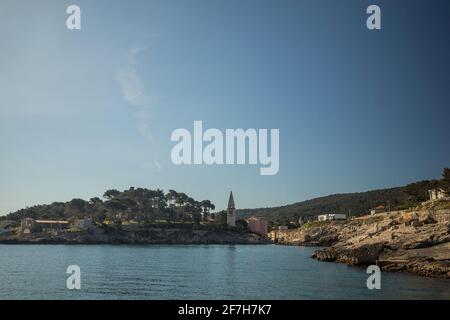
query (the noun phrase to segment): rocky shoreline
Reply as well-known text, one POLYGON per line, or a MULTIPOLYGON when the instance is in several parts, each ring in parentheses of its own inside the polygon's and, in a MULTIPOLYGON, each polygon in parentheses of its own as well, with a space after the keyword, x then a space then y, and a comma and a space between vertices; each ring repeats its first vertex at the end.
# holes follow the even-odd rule
POLYGON ((9 234, 0 235, 0 244, 266 244, 272 242, 268 239, 255 234, 235 231, 217 231, 174 228, 141 228, 132 230, 93 228, 94 229, 83 231, 76 231, 64 230, 56 232, 45 232, 29 234, 23 234, 12 232, 9 234))
POLYGON ((357 218, 349 221, 339 221, 319 223, 315 225, 294 230, 279 231, 277 235, 278 243, 283 245, 322 246, 326 248, 315 251, 312 258, 322 261, 336 262, 352 265, 378 265, 382 271, 411 272, 422 276, 450 279, 450 210, 418 209, 392 212, 357 218))

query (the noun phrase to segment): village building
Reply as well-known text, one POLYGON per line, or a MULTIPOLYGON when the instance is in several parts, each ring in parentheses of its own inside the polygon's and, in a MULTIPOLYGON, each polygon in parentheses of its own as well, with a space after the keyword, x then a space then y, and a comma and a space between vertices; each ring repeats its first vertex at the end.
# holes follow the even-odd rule
POLYGON ((268 238, 275 242, 277 239, 277 232, 274 228, 273 230, 269 231, 267 235, 268 238))
POLYGON ((346 220, 347 218, 345 214, 323 214, 318 216, 318 221, 324 221, 341 220, 346 220))
POLYGON ((450 193, 445 190, 443 188, 439 188, 435 189, 427 190, 431 201, 440 200, 450 200, 450 193))
POLYGON ((386 210, 385 206, 381 205, 378 206, 370 210, 370 214, 373 215, 379 213, 386 212, 386 210))
POLYGON ((232 191, 231 190, 228 202, 227 215, 227 225, 230 226, 235 227, 236 225, 236 211, 234 199, 232 191))
POLYGON ((250 217, 246 220, 247 222, 247 227, 250 232, 264 236, 266 236, 268 232, 268 225, 266 220, 256 217, 252 216, 254 217, 250 217))
POLYGON ((31 218, 26 218, 22 220, 21 223, 20 229, 22 233, 28 234, 34 232, 36 229, 36 220, 35 220, 31 218))
POLYGON ((40 232, 55 231, 63 229, 67 229, 69 226, 69 222, 61 220, 37 220, 30 218, 26 218, 21 221, 21 227, 20 229, 22 233, 27 234, 35 232, 40 232))

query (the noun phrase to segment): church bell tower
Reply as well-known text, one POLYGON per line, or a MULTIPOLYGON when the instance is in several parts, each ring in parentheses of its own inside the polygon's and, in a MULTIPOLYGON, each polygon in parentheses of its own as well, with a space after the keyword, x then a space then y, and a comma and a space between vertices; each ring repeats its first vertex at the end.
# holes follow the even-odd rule
POLYGON ((227 215, 227 225, 232 226, 236 226, 236 212, 234 200, 233 195, 231 190, 228 202, 227 215))

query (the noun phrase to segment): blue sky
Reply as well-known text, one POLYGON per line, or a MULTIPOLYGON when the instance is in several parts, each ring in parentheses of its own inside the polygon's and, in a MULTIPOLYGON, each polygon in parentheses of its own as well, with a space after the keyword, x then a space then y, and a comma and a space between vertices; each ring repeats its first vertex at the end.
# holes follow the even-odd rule
POLYGON ((237 207, 260 207, 286 204, 333 193, 353 192, 400 185, 419 180, 440 177, 443 166, 450 166, 450 106, 450 45, 448 40, 450 4, 446 1, 352 1, 250 0, 128 1, 110 0, 44 1, 2 0, 0 4, 0 138, 0 214, 35 204, 98 196, 108 189, 135 186, 183 191, 198 199, 211 199, 220 210, 225 207, 229 190, 233 188, 237 207), (205 128, 280 128, 280 172, 274 176, 259 176, 259 166, 174 166, 170 159, 172 130, 179 128, 192 129, 194 120, 202 120, 205 128), (377 3, 382 9, 382 31, 370 31, 365 27, 366 7, 377 3), (82 12, 82 31, 66 30, 66 8, 71 4, 80 5, 82 12))

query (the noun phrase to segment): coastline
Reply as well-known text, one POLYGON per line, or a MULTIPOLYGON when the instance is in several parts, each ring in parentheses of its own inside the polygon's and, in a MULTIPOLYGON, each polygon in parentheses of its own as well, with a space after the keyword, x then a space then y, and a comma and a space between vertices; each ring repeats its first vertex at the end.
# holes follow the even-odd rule
POLYGON ((413 273, 421 276, 450 279, 450 210, 435 210, 421 208, 417 210, 406 210, 361 217, 348 221, 336 221, 317 223, 312 226, 293 230, 278 231, 278 243, 284 245, 315 246, 321 246, 326 248, 315 251, 312 258, 322 261, 342 263, 349 265, 378 265, 382 271, 405 272, 413 273))
POLYGON ((234 231, 216 231, 189 229, 167 228, 144 228, 132 230, 112 229, 105 230, 99 227, 96 227, 89 230, 76 232, 65 230, 54 232, 45 232, 29 234, 12 233, 8 235, 0 235, 0 244, 9 245, 28 245, 50 245, 54 244, 65 245, 130 245, 134 244, 141 245, 150 245, 154 244, 169 245, 171 244, 178 245, 232 244, 271 244, 273 242, 266 238, 256 234, 234 231))
MULTIPOLYGON (((450 279, 450 209, 438 210, 423 208, 405 210, 360 217, 347 221, 314 222, 296 229, 277 231, 277 245, 320 247, 311 257, 320 261, 343 263, 349 265, 378 265, 382 271, 414 273, 421 276, 450 279)), ((7 245, 210 245, 230 245, 234 244, 253 245, 274 244, 270 239, 251 233, 234 230, 205 230, 192 228, 128 226, 114 227, 96 226, 87 230, 63 230, 25 234, 12 230, 7 233, 0 234, 0 244, 7 245)))

